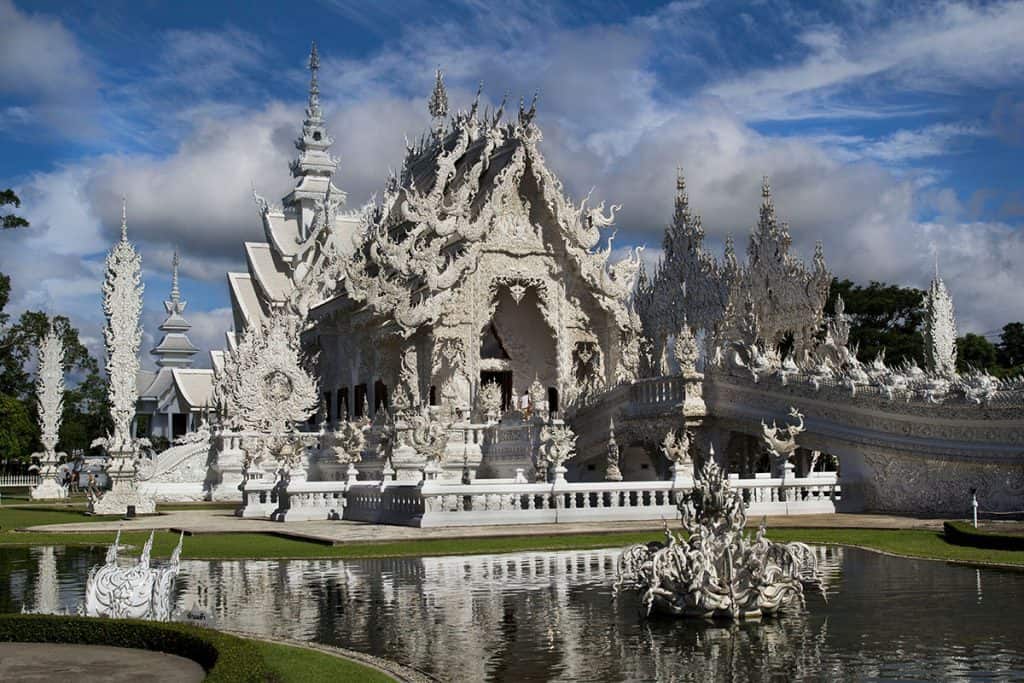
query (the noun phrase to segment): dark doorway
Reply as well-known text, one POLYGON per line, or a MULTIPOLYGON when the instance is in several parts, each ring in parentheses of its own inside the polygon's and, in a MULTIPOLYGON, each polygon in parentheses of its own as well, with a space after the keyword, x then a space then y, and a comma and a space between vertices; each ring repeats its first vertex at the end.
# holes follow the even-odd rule
POLYGON ((382 408, 386 410, 389 406, 387 386, 381 380, 377 380, 374 385, 374 416, 382 408))
POLYGON ((559 409, 557 388, 553 387, 548 387, 548 411, 553 416, 559 409))
POLYGON ((172 440, 186 434, 187 428, 188 414, 182 413, 172 414, 172 431, 171 438, 172 440))
POLYGON ((481 387, 490 382, 497 382, 501 388, 502 400, 502 409, 507 411, 511 407, 513 384, 513 373, 510 371, 481 371, 481 387))
POLYGON ((366 384, 360 384, 355 386, 354 393, 354 398, 353 413, 354 417, 369 417, 364 414, 364 406, 366 402, 367 392, 367 388, 366 384))
POLYGON ((350 417, 349 396, 348 387, 343 387, 337 391, 337 401, 338 417, 339 421, 347 421, 350 417))

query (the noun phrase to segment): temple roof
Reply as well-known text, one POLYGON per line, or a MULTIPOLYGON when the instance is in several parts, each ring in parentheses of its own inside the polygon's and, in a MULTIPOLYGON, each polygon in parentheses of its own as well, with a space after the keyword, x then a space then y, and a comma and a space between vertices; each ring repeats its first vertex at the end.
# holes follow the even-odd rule
POLYGON ((178 268, 181 261, 176 250, 172 260, 172 281, 169 299, 163 302, 168 315, 159 329, 166 334, 155 348, 151 350, 151 354, 157 357, 156 364, 161 367, 189 367, 192 363, 192 356, 199 351, 190 341, 186 333, 192 328, 183 315, 188 303, 180 297, 178 268))
POLYGON ((289 269, 277 255, 270 245, 264 242, 246 242, 245 247, 248 267, 250 274, 255 280, 263 294, 272 301, 279 302, 284 301, 293 289, 289 269))
POLYGON ((207 369, 175 369, 172 371, 174 385, 181 399, 188 408, 195 410, 210 407, 212 402, 214 371, 207 369))
POLYGON ((262 302, 252 277, 249 273, 242 273, 231 272, 227 274, 233 309, 235 316, 235 330, 243 330, 252 325, 259 325, 265 318, 267 313, 262 302))
POLYGON ((163 367, 155 372, 142 370, 138 374, 137 378, 140 382, 138 396, 139 400, 159 400, 173 385, 173 381, 171 375, 171 368, 167 367, 163 367))

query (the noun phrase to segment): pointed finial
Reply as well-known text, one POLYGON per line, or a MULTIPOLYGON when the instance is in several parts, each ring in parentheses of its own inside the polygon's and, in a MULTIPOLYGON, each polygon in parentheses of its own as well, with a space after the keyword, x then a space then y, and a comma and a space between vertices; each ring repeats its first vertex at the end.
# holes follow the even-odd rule
POLYGON ((171 299, 174 303, 180 300, 179 277, 179 270, 180 258, 177 249, 175 248, 172 260, 172 274, 171 299))
POLYGON ((126 211, 126 207, 127 203, 126 196, 122 195, 122 212, 121 233, 121 237, 122 241, 127 241, 127 228, 126 211))
POLYGON ((676 181, 677 194, 681 195, 685 195, 686 191, 686 183, 682 166, 677 166, 677 183, 676 181))
POLYGON ((765 175, 764 174, 762 182, 762 196, 763 202, 766 206, 771 203, 771 190, 769 182, 769 176, 765 175))
POLYGON ((321 118, 321 112, 319 102, 318 73, 320 65, 316 43, 313 40, 309 57, 308 66, 310 73, 310 78, 308 111, 310 119, 317 119, 321 118))
POLYGON ((444 72, 438 67, 435 71, 435 84, 428 103, 428 110, 434 122, 435 128, 435 132, 438 134, 443 127, 443 122, 448 114, 448 101, 444 79, 444 72))

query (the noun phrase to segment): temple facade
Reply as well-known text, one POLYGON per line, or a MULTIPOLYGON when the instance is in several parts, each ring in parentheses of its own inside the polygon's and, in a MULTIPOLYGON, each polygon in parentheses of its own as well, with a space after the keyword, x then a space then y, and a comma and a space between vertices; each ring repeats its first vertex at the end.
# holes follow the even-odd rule
MULTIPOLYGON (((540 153, 541 132, 534 121, 535 105, 521 107, 506 121, 504 104, 496 111, 481 111, 478 96, 469 109, 450 115, 441 72, 429 103, 434 128, 409 149, 400 173, 386 180, 382 201, 353 212, 345 209, 346 195, 332 183, 338 160, 330 156, 331 137, 324 126, 317 86, 318 57, 314 49, 310 62, 312 76, 309 101, 292 168, 297 183, 278 208, 257 195, 256 200, 267 242, 245 244, 249 272, 229 274, 236 333, 229 336, 229 350, 240 332, 277 314, 295 315, 306 322, 302 336, 304 349, 315 358, 322 399, 322 419, 329 425, 351 419, 374 418, 384 410, 424 409, 451 423, 486 422, 486 416, 512 414, 520 421, 535 414, 557 415, 584 397, 638 376, 640 325, 630 303, 640 250, 619 263, 608 264, 611 247, 600 249, 601 229, 611 227, 616 209, 571 202, 540 153)), ((530 453, 524 451, 518 464, 531 469, 530 453)))

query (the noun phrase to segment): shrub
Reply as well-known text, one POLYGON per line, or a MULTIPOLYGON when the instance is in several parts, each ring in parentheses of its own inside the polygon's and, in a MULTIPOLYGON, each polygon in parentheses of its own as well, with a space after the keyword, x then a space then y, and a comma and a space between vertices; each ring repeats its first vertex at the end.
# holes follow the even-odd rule
POLYGON ((953 521, 946 521, 943 526, 946 540, 954 544, 981 548, 1018 551, 1024 551, 1024 536, 1005 534, 977 529, 967 522, 953 521))

